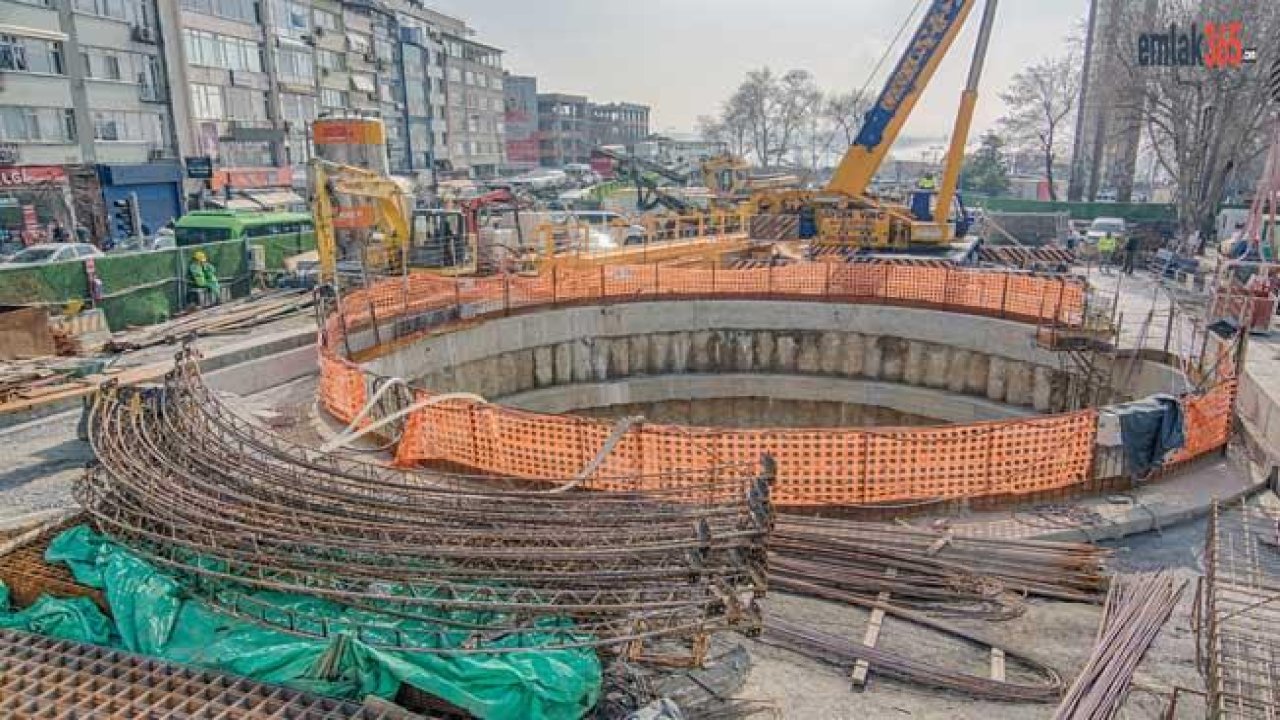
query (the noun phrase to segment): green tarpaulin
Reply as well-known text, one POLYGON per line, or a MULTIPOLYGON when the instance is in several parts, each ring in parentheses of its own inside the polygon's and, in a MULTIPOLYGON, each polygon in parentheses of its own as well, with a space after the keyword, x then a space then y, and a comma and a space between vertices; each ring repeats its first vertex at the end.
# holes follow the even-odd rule
MULTIPOLYGON (((179 583, 128 550, 102 538, 84 525, 62 532, 50 544, 45 560, 67 564, 78 582, 103 591, 114 618, 108 618, 87 598, 57 599, 46 596, 25 610, 8 612, 7 590, 0 592, 0 625, 161 657, 182 664, 196 665, 322 694, 357 700, 371 694, 391 699, 404 682, 483 718, 496 720, 580 718, 597 702, 602 672, 593 650, 519 651, 486 655, 424 653, 379 649, 343 633, 328 641, 299 637, 228 615, 185 595, 179 583)), ((281 608, 306 607, 308 616, 325 616, 335 627, 370 614, 313 598, 258 592, 254 598, 281 608)), ((440 641, 419 621, 405 620, 396 624, 409 637, 419 636, 423 645, 440 641)))

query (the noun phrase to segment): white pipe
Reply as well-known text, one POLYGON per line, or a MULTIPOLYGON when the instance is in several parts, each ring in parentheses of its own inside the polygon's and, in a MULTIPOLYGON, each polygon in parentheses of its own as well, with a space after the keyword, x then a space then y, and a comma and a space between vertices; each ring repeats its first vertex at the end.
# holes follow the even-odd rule
POLYGON ((344 434, 322 445, 318 452, 322 454, 327 454, 347 445, 351 442, 379 429, 396 420, 418 410, 451 400, 463 400, 485 404, 489 401, 477 394, 460 392, 437 395, 415 403, 388 416, 352 434, 344 434))

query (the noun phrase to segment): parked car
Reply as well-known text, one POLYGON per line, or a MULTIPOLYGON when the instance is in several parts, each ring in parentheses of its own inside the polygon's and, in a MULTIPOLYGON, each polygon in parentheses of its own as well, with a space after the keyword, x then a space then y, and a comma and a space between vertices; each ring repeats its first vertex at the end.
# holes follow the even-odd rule
POLYGON ((101 256, 102 252, 95 246, 85 243, 45 243, 30 246, 18 253, 8 260, 8 264, 39 264, 73 260, 84 258, 101 256))
POLYGON ((1127 233, 1127 227, 1124 219, 1112 217, 1099 217, 1094 219, 1086 233, 1086 241, 1090 244, 1096 246, 1101 238, 1109 232, 1117 239, 1119 248, 1127 233))
POLYGON ((133 237, 119 243, 108 252, 112 253, 145 252, 176 248, 176 241, 174 233, 166 233, 148 237, 133 237))

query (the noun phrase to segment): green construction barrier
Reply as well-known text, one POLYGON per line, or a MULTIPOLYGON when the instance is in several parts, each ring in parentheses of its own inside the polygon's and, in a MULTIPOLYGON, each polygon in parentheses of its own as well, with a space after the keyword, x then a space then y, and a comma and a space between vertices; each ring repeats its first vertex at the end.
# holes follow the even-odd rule
MULTIPOLYGON (((112 613, 109 619, 87 598, 57 599, 45 596, 24 611, 8 611, 7 590, 0 590, 0 626, 119 648, 321 694, 357 700, 371 694, 391 700, 404 682, 487 720, 578 720, 596 704, 601 687, 601 667, 593 650, 523 650, 488 655, 417 653, 379 649, 343 633, 330 640, 308 639, 230 616, 183 593, 178 582, 125 548, 112 543, 83 525, 61 532, 49 545, 46 561, 66 563, 79 583, 102 590, 112 613)), ((334 629, 373 614, 313 598, 266 591, 253 594, 254 602, 268 602, 279 608, 306 607, 309 617, 323 615, 334 629)), ((380 616, 378 620, 395 625, 411 643, 465 642, 464 634, 442 635, 421 622, 380 616)), ((473 612, 467 619, 471 622, 484 619, 473 612)))
POLYGON ((1060 202, 1042 201, 995 197, 985 197, 971 200, 979 207, 992 212, 1029 213, 1048 213, 1067 212, 1072 220, 1091 220, 1097 217, 1120 217, 1131 223, 1138 222, 1173 222, 1177 220, 1176 209, 1174 205, 1150 203, 1060 202))
MULTIPOLYGON (((99 303, 111 328, 117 330, 166 321, 188 304, 188 265, 195 250, 203 250, 234 298, 248 294, 251 289, 251 273, 244 239, 150 252, 108 254, 94 259, 95 272, 102 284, 103 297, 99 303)), ((49 264, 0 266, 0 305, 27 305, 31 304, 64 305, 74 299, 89 303, 90 294, 84 260, 76 260, 49 264)), ((303 232, 248 240, 251 244, 263 246, 267 271, 282 270, 284 258, 315 249, 314 233, 303 232)))

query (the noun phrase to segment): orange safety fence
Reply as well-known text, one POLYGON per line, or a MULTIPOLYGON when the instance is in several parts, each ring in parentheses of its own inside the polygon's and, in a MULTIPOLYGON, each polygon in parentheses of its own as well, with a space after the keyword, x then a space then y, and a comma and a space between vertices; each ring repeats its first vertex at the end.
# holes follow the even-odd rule
MULTIPOLYGON (((943 427, 862 430, 746 429, 699 428, 645 423, 633 426, 614 447, 598 470, 601 477, 616 478, 593 485, 602 490, 637 489, 628 478, 655 478, 674 468, 697 471, 756 460, 766 452, 778 461, 774 500, 785 505, 851 505, 1028 493, 1063 488, 1088 479, 1097 416, 1093 409, 1054 416, 943 427)), ((594 459, 613 431, 613 423, 569 415, 543 415, 495 405, 458 401, 425 407, 413 414, 398 445, 396 460, 401 465, 440 461, 465 465, 488 473, 538 480, 551 480, 576 475, 594 459)))
MULTIPOLYGON (((349 423, 366 403, 369 375, 345 356, 346 341, 355 332, 396 319, 396 337, 379 337, 383 345, 425 332, 446 332, 458 321, 538 307, 598 301, 613 302, 685 297, 754 299, 779 297, 875 304, 897 304, 1000 317, 1041 324, 1075 325, 1084 318, 1085 287, 1079 282, 1052 277, 953 268, 817 263, 742 270, 692 269, 652 265, 563 270, 535 277, 509 276, 452 279, 418 274, 349 293, 326 321, 321 341, 320 401, 328 412, 349 423)), ((1098 413, 1092 409, 1050 416, 939 427, 855 429, 723 429, 641 423, 628 430, 596 472, 599 477, 630 479, 596 481, 598 489, 618 489, 640 477, 650 483, 679 482, 668 470, 708 470, 772 454, 779 464, 775 500, 786 505, 851 505, 1031 493, 1064 488, 1090 479, 1098 413)), ((443 460, 487 473, 553 481, 577 474, 594 459, 613 431, 613 423, 576 416, 541 414, 456 399, 417 410, 408 416, 395 458, 401 464, 443 460)), ((1235 383, 1227 380, 1201 396, 1183 397, 1187 444, 1173 460, 1178 463, 1222 447, 1229 434, 1235 383)), ((430 391, 417 390, 417 399, 430 398, 430 391)))

